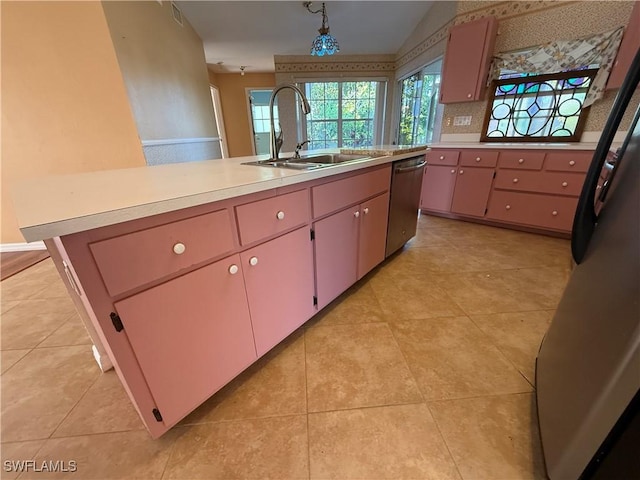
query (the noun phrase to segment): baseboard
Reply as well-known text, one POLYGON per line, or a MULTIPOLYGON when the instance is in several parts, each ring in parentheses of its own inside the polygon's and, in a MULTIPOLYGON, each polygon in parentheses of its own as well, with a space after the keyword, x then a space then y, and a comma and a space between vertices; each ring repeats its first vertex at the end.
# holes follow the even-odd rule
POLYGON ((37 242, 23 243, 10 243, 0 244, 0 253, 9 252, 34 251, 39 250, 46 250, 46 247, 43 241, 35 241, 37 242))

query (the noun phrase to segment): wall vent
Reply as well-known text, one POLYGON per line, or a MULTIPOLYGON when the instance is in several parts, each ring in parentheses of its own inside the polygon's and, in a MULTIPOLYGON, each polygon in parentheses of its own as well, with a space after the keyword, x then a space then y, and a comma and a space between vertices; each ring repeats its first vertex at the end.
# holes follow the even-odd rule
POLYGON ((182 15, 180 10, 177 5, 173 2, 171 3, 173 18, 179 25, 183 26, 183 24, 182 15))

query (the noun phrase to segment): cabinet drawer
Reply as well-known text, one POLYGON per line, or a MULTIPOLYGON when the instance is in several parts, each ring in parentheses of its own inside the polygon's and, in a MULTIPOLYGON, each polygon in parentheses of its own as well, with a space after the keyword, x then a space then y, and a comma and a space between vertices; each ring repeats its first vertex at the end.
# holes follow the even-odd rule
POLYGON ((246 245, 304 224, 309 221, 309 208, 308 189, 298 191, 235 207, 241 244, 246 245))
POLYGON ((499 151, 481 150, 462 150, 460 154, 460 166, 496 167, 499 151))
POLYGON ((575 151, 571 152, 552 152, 547 154, 545 162, 545 170, 556 171, 577 172, 582 173, 587 172, 593 156, 593 152, 589 151, 575 151))
POLYGON ((510 223, 527 225, 566 232, 570 232, 571 230, 578 199, 573 197, 564 197, 513 192, 494 191, 490 200, 486 218, 510 223))
POLYGON ((553 172, 544 172, 502 169, 497 172, 495 180, 495 188, 508 190, 565 195, 579 196, 586 175, 579 173, 553 172))
POLYGON ((89 246, 109 294, 113 296, 161 278, 209 259, 223 255, 231 251, 234 246, 229 210, 225 209, 215 212, 93 243, 89 246))
POLYGON ((513 168, 529 170, 541 170, 545 154, 545 151, 507 150, 504 151, 500 152, 498 164, 500 168, 513 168))
POLYGON ((366 199, 389 190, 391 174, 391 166, 385 168, 321 185, 312 188, 313 213, 314 219, 346 207, 360 202, 366 199))
POLYGON ((458 164, 458 160, 460 155, 460 150, 455 150, 437 149, 427 151, 426 156, 426 160, 428 165, 447 165, 454 166, 458 164))

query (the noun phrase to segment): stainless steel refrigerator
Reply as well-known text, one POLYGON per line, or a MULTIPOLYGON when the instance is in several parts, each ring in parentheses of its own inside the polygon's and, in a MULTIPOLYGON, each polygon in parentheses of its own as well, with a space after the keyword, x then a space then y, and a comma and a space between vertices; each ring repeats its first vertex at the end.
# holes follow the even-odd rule
POLYGON ((640 159, 640 128, 638 102, 632 99, 640 78, 640 55, 639 51, 618 94, 589 169, 574 221, 572 235, 572 253, 576 263, 549 329, 542 342, 536 362, 536 393, 540 432, 547 474, 551 480, 596 478, 627 479, 640 478, 640 159), (636 112, 625 140, 615 156, 605 163, 624 112, 636 112), (608 181, 602 186, 601 171, 608 166, 608 181))

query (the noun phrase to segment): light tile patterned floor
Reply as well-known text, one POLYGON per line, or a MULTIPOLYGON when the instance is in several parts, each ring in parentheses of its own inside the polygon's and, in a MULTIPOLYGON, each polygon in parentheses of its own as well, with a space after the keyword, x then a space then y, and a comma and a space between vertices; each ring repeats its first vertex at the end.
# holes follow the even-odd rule
MULTIPOLYGON (((66 476, 78 479, 214 479, 218 478, 341 479, 526 479, 545 478, 535 415, 533 378, 535 355, 570 273, 569 242, 565 240, 427 216, 420 218, 418 235, 398 254, 392 257, 157 441, 149 437, 113 371, 102 374, 94 362, 87 337, 50 259, 2 282, 1 355, 1 460, 60 460, 77 462, 78 472, 66 476)), ((2 478, 60 478, 62 474, 19 474, 2 471, 2 478)))

